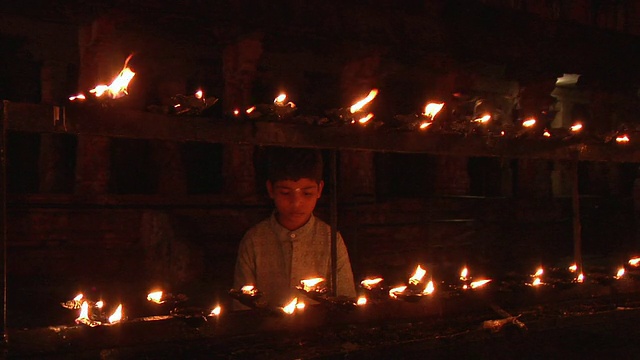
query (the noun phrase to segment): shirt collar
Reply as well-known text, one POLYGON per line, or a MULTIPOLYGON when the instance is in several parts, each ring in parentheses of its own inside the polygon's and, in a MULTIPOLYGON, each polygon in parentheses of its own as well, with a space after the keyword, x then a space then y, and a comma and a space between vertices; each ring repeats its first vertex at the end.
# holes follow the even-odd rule
POLYGON ((305 236, 310 233, 314 225, 316 220, 314 215, 312 214, 310 218, 306 224, 299 228, 293 231, 289 230, 281 225, 277 220, 276 211, 274 211, 270 218, 270 224, 272 228, 278 236, 279 239, 295 240, 305 236))

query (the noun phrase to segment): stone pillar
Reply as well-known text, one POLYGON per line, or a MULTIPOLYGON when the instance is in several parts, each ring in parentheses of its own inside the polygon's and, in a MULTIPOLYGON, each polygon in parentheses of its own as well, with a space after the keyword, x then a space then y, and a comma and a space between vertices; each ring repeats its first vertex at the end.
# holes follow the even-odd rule
POLYGON ((573 179, 571 163, 570 161, 554 161, 553 165, 553 169, 551 173, 552 187, 552 193, 554 197, 571 196, 574 182, 573 179))
MULTIPOLYGON (((261 38, 261 34, 253 34, 225 47, 223 54, 223 73, 225 84, 223 100, 223 109, 225 113, 230 113, 237 108, 244 109, 252 102, 251 95, 254 80, 257 74, 257 67, 263 51, 261 38)), ((257 196, 255 168, 253 164, 254 149, 252 145, 231 144, 225 146, 223 160, 224 187, 226 193, 244 198, 257 196)))
MULTIPOLYGON (((64 145, 63 139, 60 134, 44 133, 40 135, 40 151, 38 167, 39 175, 39 192, 46 193, 66 192, 68 189, 73 188, 73 184, 65 184, 66 181, 73 181, 73 179, 66 178, 65 168, 66 164, 65 160, 64 145)), ((63 94, 66 89, 66 63, 51 61, 46 61, 41 68, 41 99, 42 103, 52 105, 57 104, 69 94, 63 94)))
MULTIPOLYGON (((119 51, 118 38, 116 31, 117 25, 123 18, 109 14, 104 14, 89 24, 80 27, 79 34, 79 44, 80 60, 78 86, 80 92, 85 92, 88 97, 88 90, 101 83, 108 83, 119 73, 128 54, 119 51)), ((75 193, 80 194, 101 194, 108 192, 111 163, 111 139, 106 137, 87 135, 78 135, 78 142, 76 160, 76 180, 75 193)))
POLYGON ((361 199, 359 200, 372 199, 375 197, 375 185, 376 181, 375 176, 374 157, 374 153, 370 151, 360 151, 344 150, 339 153, 339 160, 338 182, 339 196, 344 199, 361 199))
POLYGON ((186 171, 181 154, 181 150, 180 143, 167 141, 153 141, 151 145, 154 163, 161 164, 159 167, 158 192, 159 194, 176 196, 181 195, 187 195, 188 189, 186 175, 186 171))
POLYGON ((470 182, 467 165, 468 161, 468 157, 438 156, 437 159, 437 166, 435 186, 435 194, 440 195, 467 195, 469 192, 470 182))
POLYGON ((546 198, 551 196, 551 174, 549 162, 548 160, 531 159, 519 159, 518 162, 517 191, 519 196, 530 198, 546 198))

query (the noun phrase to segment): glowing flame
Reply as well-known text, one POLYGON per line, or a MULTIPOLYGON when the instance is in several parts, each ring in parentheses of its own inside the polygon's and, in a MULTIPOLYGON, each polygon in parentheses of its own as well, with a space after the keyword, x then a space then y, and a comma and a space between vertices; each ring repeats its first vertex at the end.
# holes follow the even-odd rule
POLYGON ((114 312, 108 319, 109 323, 113 324, 122 320, 122 304, 119 304, 115 311, 114 312))
POLYGON ((274 99, 274 104, 281 106, 283 106, 285 105, 284 102, 287 96, 286 94, 282 93, 274 99))
POLYGON ((295 308, 296 306, 296 310, 303 310, 305 307, 306 306, 304 302, 300 301, 301 302, 297 302, 295 308))
POLYGON ((425 107, 425 109, 423 115, 428 117, 432 119, 438 114, 443 107, 445 103, 428 103, 425 107))
POLYGON ((538 286, 542 284, 542 282, 540 278, 535 278, 531 285, 534 286, 538 286))
POLYGON ((435 290, 435 288, 433 282, 434 281, 429 281, 425 287, 423 294, 428 295, 428 294, 432 294, 435 290))
POLYGON ((289 302, 286 306, 282 307, 282 311, 286 313, 287 314, 293 314, 296 308, 296 307, 298 300, 296 296, 290 303, 289 302))
POLYGON ((217 306, 211 310, 210 315, 211 316, 219 316, 221 313, 221 307, 219 306, 217 306))
POLYGON ((120 72, 118 76, 114 79, 110 85, 98 85, 93 89, 89 91, 97 96, 95 97, 100 97, 105 94, 114 99, 116 99, 128 94, 127 89, 128 85, 131 80, 136 74, 128 67, 128 63, 133 55, 129 55, 125 61, 123 68, 120 72))
POLYGON ((426 273, 426 269, 422 269, 420 265, 418 265, 413 275, 409 278, 409 283, 415 285, 419 284, 426 273))
POLYGON ((397 299, 398 298, 397 294, 403 293, 406 290, 407 286, 398 286, 400 287, 396 287, 389 290, 389 294, 391 298, 397 299))
POLYGON ((475 122, 483 123, 487 123, 491 118, 491 115, 487 114, 473 120, 475 122))
POLYGON ((536 124, 536 120, 534 118, 530 118, 530 119, 525 120, 522 122, 522 126, 528 128, 534 126, 536 124))
POLYGON ((551 135, 549 131, 547 130, 545 130, 543 134, 544 137, 551 137, 551 135))
POLYGON ((625 134, 617 137, 616 138, 616 142, 619 143, 628 143, 630 141, 629 137, 625 134))
POLYGON ((87 301, 83 301, 81 305, 81 308, 80 313, 77 319, 76 320, 77 323, 90 321, 89 318, 89 305, 87 301))
POLYGON ((362 124, 366 124, 368 121, 374 117, 374 114, 370 113, 364 117, 360 118, 358 121, 358 123, 362 124))
POLYGON ((576 280, 577 282, 582 283, 584 281, 584 277, 583 273, 581 273, 577 276, 576 280))
POLYGON ((470 288, 474 289, 485 285, 490 282, 491 282, 491 279, 488 279, 484 280, 480 280, 472 282, 469 284, 470 288))
POLYGON ((576 132, 580 131, 583 127, 583 125, 582 124, 578 122, 571 126, 570 129, 572 132, 576 132))
POLYGON ((238 116, 240 112, 239 109, 235 109, 234 108, 233 113, 234 116, 238 116))
POLYGON ((163 295, 163 291, 154 291, 156 292, 152 292, 147 295, 147 300, 153 302, 157 304, 161 304, 165 302, 162 299, 163 295))
POLYGON ((618 279, 622 278, 625 273, 625 269, 621 267, 622 268, 619 268, 615 277, 617 279, 618 279))
POLYGON ((258 290, 252 285, 246 285, 241 288, 242 295, 243 294, 252 296, 256 294, 258 290))
POLYGON ((532 276, 537 277, 541 276, 544 272, 543 268, 541 267, 539 267, 536 272, 536 273, 532 276))
POLYGON ((425 129, 429 127, 429 126, 433 124, 430 122, 422 122, 419 127, 421 129, 425 129))
POLYGON ((201 90, 197 90, 194 95, 197 99, 202 99, 203 97, 203 91, 201 90))
POLYGON ((80 301, 83 297, 83 294, 81 293, 80 293, 72 300, 76 301, 80 301))
POLYGON ((255 112, 256 107, 254 106, 251 107, 247 109, 246 108, 246 113, 249 114, 251 114, 254 110, 255 112))
POLYGON ((461 272, 460 275, 460 280, 466 281, 468 278, 468 271, 467 267, 464 267, 461 272))
POLYGON ((568 271, 575 272, 577 271, 577 264, 572 264, 568 269, 570 270, 568 271))
POLYGON ((628 264, 634 267, 636 267, 640 266, 640 257, 636 257, 631 259, 628 261, 628 264))
POLYGON ((357 102, 350 107, 350 113, 354 113, 360 110, 366 105, 374 99, 378 93, 378 89, 374 89, 370 91, 370 92, 365 98, 357 102))
POLYGON ((325 281, 325 279, 323 278, 313 278, 309 279, 301 280, 301 284, 303 285, 303 290, 308 292, 316 290, 316 286, 321 283, 325 281))
POLYGON ((361 306, 363 306, 367 304, 367 298, 365 296, 361 296, 357 299, 356 304, 356 305, 361 306))
POLYGON ((104 305, 104 303, 101 299, 99 302, 98 300, 95 304, 95 307, 100 308, 102 308, 104 305))
POLYGON ((379 278, 370 279, 366 279, 362 281, 361 282, 362 287, 367 288, 365 289, 371 290, 378 285, 379 285, 379 283, 383 281, 383 278, 377 277, 379 278))
POLYGON ((71 101, 80 100, 85 100, 86 98, 84 94, 78 94, 74 96, 70 96, 68 99, 71 101))

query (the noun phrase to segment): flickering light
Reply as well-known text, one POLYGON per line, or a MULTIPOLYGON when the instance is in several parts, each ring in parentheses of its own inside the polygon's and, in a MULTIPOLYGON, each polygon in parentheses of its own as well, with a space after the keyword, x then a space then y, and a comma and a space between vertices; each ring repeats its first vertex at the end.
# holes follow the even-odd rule
POLYGON ((629 137, 625 134, 623 135, 619 135, 621 136, 616 137, 616 142, 619 143, 628 143, 630 141, 629 137))
POLYGON ((534 118, 530 118, 526 120, 525 119, 522 123, 522 126, 528 128, 534 126, 536 124, 536 120, 534 118))
POLYGON ((570 129, 572 132, 576 132, 580 131, 583 127, 583 125, 579 122, 576 123, 570 127, 570 129))

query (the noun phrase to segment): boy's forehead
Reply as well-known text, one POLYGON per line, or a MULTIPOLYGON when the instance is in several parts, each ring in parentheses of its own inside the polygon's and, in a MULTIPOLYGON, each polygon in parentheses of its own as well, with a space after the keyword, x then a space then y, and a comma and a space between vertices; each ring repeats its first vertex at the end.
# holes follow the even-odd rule
POLYGON ((319 185, 314 180, 307 178, 302 178, 298 180, 280 180, 275 182, 274 187, 278 188, 297 189, 304 189, 315 188, 319 185))

